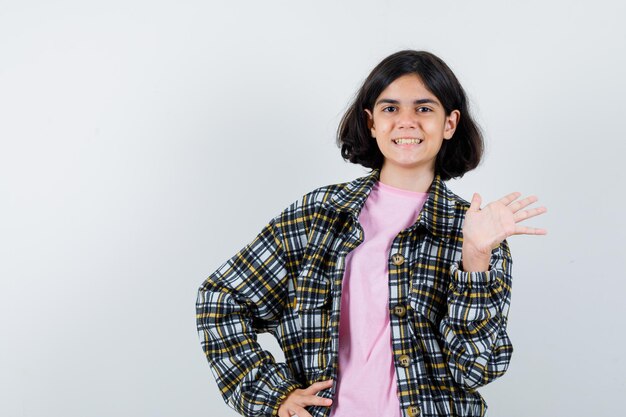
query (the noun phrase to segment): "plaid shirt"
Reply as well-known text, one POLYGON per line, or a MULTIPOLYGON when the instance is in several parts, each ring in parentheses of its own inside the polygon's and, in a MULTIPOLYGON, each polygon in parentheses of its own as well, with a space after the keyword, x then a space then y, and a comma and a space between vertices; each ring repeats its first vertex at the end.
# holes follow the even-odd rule
MULTIPOLYGON (((317 381, 338 377, 338 333, 342 283, 346 255, 363 241, 363 230, 358 221, 359 214, 381 170, 372 170, 369 174, 349 182, 321 187, 307 193, 270 221, 253 240, 211 274, 199 288, 197 302, 197 326, 201 344, 222 395, 228 405, 244 416, 275 416, 282 400, 294 389, 307 387, 317 381), (285 355, 285 363, 277 363, 272 355, 258 344, 256 333, 269 332, 276 337, 285 355)), ((392 242, 388 260, 390 327, 399 399, 402 416, 483 416, 488 407, 476 389, 501 376, 507 369, 513 349, 506 330, 511 291, 511 256, 506 239, 492 251, 489 270, 485 272, 466 272, 461 269, 462 226, 469 203, 451 192, 437 173, 428 191, 429 195, 416 222, 399 233, 392 242)), ((330 415, 330 407, 308 405, 307 409, 314 417, 330 415)), ((325 398, 333 398, 336 385, 317 394, 325 398)))

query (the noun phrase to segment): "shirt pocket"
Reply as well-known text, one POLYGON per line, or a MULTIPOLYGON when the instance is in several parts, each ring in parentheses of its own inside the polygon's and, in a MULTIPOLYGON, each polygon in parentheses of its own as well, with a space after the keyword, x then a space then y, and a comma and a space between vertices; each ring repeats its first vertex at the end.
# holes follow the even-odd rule
POLYGON ((441 277, 437 277, 430 275, 417 273, 413 275, 410 285, 408 297, 408 305, 415 313, 424 317, 438 329, 441 320, 447 311, 447 289, 445 280, 441 277))
POLYGON ((331 286, 329 280, 322 277, 315 277, 305 271, 298 276, 296 292, 296 305, 295 310, 300 324, 303 356, 303 369, 308 380, 313 381, 324 371, 329 364, 328 347, 330 341, 329 334, 329 323, 331 312, 331 286))

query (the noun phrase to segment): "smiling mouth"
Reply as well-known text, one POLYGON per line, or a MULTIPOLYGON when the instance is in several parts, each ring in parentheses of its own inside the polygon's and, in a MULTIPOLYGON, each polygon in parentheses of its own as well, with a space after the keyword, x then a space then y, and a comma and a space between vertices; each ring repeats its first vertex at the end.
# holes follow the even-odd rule
POLYGON ((396 144, 420 144, 423 140, 424 139, 414 138, 399 138, 395 139, 392 139, 392 141, 396 144))

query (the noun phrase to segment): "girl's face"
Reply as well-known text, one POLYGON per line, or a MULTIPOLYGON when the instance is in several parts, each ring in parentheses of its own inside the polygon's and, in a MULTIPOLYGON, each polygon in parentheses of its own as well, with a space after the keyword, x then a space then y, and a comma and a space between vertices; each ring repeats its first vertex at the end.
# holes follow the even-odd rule
POLYGON ((384 157, 383 168, 392 169, 402 168, 426 172, 434 175, 436 157, 444 140, 451 140, 460 117, 460 111, 454 110, 447 117, 441 102, 426 88, 418 75, 414 74, 407 74, 398 78, 388 85, 377 98, 372 110, 365 109, 368 115, 368 123, 372 136, 376 139, 378 146, 384 157))

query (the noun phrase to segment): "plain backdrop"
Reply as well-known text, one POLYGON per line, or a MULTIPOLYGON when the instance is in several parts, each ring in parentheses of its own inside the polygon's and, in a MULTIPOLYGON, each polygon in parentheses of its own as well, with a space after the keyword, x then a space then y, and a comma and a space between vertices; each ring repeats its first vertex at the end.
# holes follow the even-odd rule
MULTIPOLYGON (((198 286, 218 266, 256 236, 266 222, 303 194, 322 185, 347 181, 366 174, 366 169, 343 161, 334 141, 338 121, 366 76, 382 58, 401 49, 425 49, 438 55, 453 69, 467 92, 474 114, 484 131, 487 148, 483 164, 460 179, 447 182, 452 190, 466 199, 478 191, 486 203, 513 191, 536 195, 549 212, 524 223, 549 229, 546 236, 511 236, 514 282, 508 329, 516 351, 506 375, 480 390, 489 404, 490 417, 614 416, 623 414, 621 397, 626 390, 624 266, 624 191, 625 2, 616 1, 244 1, 0 1, 0 413, 3 417, 236 416, 223 401, 201 349, 195 326, 195 303, 198 286)), ((262 335, 258 340, 280 360, 284 358, 273 338, 262 335)))

